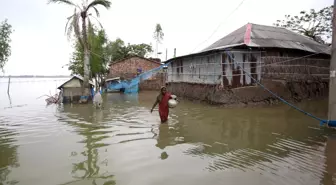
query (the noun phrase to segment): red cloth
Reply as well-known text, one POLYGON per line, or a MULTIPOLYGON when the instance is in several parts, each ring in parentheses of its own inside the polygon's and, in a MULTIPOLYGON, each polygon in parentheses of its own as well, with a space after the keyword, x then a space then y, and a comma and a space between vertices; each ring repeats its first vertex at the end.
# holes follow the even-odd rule
POLYGON ((171 97, 171 94, 167 92, 162 98, 159 104, 159 113, 161 121, 162 122, 166 122, 168 119, 169 109, 168 102, 171 97))

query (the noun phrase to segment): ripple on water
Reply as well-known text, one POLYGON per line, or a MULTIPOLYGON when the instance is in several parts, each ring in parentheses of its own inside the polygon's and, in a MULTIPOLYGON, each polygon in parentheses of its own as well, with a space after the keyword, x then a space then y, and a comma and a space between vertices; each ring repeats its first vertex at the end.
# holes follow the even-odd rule
POLYGON ((224 171, 239 171, 246 172, 251 171, 256 172, 256 171, 270 179, 270 183, 281 184, 296 184, 298 180, 302 183, 310 184, 311 180, 322 179, 326 167, 325 163, 324 148, 319 146, 320 144, 315 145, 314 147, 303 142, 296 141, 291 139, 280 139, 275 143, 269 145, 265 151, 261 151, 253 149, 240 149, 222 154, 202 154, 202 147, 194 148, 187 152, 197 155, 209 155, 212 161, 210 165, 206 169, 210 171, 215 171, 219 170, 224 171), (301 178, 303 173, 306 178, 301 178))

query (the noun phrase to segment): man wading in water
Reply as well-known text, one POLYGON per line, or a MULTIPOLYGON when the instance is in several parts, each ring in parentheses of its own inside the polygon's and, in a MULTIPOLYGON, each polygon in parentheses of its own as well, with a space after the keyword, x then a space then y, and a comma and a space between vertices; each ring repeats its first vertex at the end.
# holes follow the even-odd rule
POLYGON ((169 110, 169 106, 168 103, 169 99, 172 99, 172 97, 170 93, 168 92, 167 91, 166 87, 161 87, 161 93, 158 95, 156 100, 151 110, 151 114, 152 113, 154 108, 155 108, 158 103, 159 105, 159 113, 161 121, 161 123, 165 123, 168 119, 169 110))

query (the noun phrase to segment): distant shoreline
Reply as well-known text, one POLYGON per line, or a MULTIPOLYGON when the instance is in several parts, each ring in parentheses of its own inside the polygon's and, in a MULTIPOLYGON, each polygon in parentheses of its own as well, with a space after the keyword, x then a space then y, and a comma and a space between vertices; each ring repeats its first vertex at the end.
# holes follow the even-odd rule
POLYGON ((10 78, 8 77, 13 78, 69 78, 72 76, 59 76, 61 75, 57 76, 51 76, 35 75, 18 75, 20 76, 16 75, 13 75, 9 76, 0 76, 0 78, 10 78))

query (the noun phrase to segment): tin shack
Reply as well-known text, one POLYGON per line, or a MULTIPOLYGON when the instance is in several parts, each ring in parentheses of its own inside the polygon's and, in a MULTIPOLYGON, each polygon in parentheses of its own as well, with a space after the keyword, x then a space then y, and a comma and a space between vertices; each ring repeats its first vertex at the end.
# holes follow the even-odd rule
MULTIPOLYGON (((72 77, 57 88, 58 89, 61 91, 61 95, 63 99, 62 102, 65 103, 78 103, 82 94, 82 90, 84 78, 80 76, 76 75, 72 76, 72 77)), ((89 81, 90 85, 91 92, 93 93, 94 83, 91 81, 89 81)))
POLYGON ((167 61, 168 65, 168 81, 169 90, 180 96, 192 99, 203 100, 219 104, 256 103, 274 99, 271 95, 256 85, 256 82, 260 82, 273 91, 284 97, 292 99, 301 99, 327 95, 328 91, 328 83, 330 59, 330 46, 321 44, 308 37, 293 32, 284 28, 248 23, 219 40, 214 43, 200 52, 174 58, 167 61))

